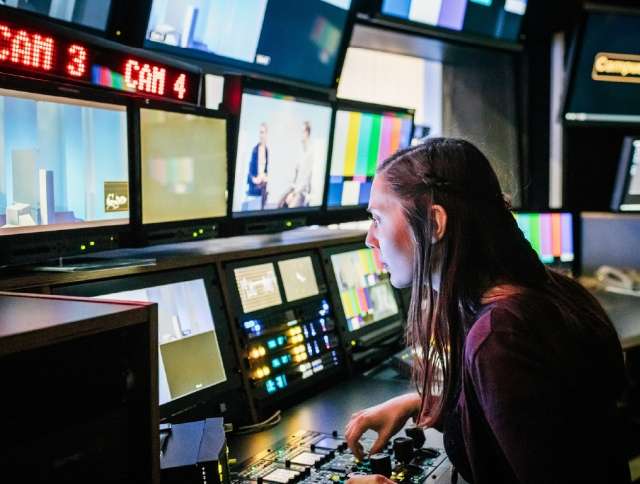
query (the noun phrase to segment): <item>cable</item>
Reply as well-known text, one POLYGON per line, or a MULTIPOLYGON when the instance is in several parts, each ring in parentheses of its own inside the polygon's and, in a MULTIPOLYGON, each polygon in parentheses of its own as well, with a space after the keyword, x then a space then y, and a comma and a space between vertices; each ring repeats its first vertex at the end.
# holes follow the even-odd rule
POLYGON ((265 420, 261 422, 254 424, 238 427, 233 433, 236 435, 241 435, 248 434, 265 430, 273 427, 277 425, 282 419, 280 410, 279 410, 265 420))

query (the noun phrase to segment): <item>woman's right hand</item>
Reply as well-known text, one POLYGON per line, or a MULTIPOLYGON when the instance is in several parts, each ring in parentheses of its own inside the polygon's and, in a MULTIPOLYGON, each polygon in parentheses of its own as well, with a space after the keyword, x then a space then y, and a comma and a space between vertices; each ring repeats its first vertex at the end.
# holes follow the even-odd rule
POLYGON ((358 460, 362 460, 364 456, 364 450, 359 440, 363 433, 370 429, 376 431, 378 435, 375 442, 369 451, 370 454, 379 452, 393 435, 399 431, 410 417, 416 416, 420 408, 421 399, 417 393, 399 396, 378 405, 360 411, 353 414, 346 427, 345 436, 349 447, 358 460))

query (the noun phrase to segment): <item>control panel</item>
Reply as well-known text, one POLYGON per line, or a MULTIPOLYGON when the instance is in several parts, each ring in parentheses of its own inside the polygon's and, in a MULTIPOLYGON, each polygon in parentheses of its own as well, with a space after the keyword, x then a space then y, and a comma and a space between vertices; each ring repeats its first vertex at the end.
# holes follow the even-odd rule
MULTIPOLYGON (((358 461, 348 448, 345 439, 335 431, 331 434, 302 430, 278 443, 272 448, 262 452, 232 470, 232 484, 342 484, 351 477, 359 475, 381 474, 398 483, 420 484, 429 479, 431 483, 450 468, 444 450, 425 446, 425 436, 422 429, 415 427, 404 430, 407 435, 394 438, 382 452, 370 455, 362 461, 358 461)), ((366 449, 373 444, 373 440, 365 438, 360 441, 366 449)))

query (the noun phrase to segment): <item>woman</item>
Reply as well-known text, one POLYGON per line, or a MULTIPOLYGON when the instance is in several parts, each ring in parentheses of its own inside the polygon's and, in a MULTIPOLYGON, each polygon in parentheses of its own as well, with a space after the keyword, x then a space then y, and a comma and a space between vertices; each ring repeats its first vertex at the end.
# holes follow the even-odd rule
MULTIPOLYGON (((379 433, 370 453, 374 453, 413 416, 422 425, 442 429, 448 456, 464 479, 475 484, 565 482, 628 483, 628 468, 622 453, 616 448, 615 417, 616 401, 626 384, 622 352, 614 327, 593 297, 572 279, 546 269, 518 227, 487 158, 469 142, 455 139, 432 139, 421 145, 398 152, 379 166, 372 190, 369 208, 372 220, 366 244, 379 252, 395 287, 413 287, 407 327, 407 342, 422 355, 417 362, 414 378, 419 393, 404 395, 353 415, 346 428, 347 443, 358 458, 364 457, 359 438, 369 428, 379 433)), ((354 478, 351 483, 388 481, 381 476, 354 478)))

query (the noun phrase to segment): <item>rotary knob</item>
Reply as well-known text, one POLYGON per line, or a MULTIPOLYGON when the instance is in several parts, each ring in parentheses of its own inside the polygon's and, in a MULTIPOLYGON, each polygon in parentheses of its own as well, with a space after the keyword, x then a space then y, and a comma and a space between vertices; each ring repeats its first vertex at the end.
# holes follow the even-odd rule
POLYGON ((425 437, 423 429, 419 427, 413 426, 405 429, 406 436, 413 439, 413 445, 415 449, 421 449, 425 442, 425 437))
POLYGON ((398 437, 393 440, 393 447, 395 458, 399 461, 404 464, 408 464, 412 460, 414 453, 414 442, 412 438, 408 437, 398 437))
POLYGON ((388 478, 391 476, 392 469, 391 464, 391 458, 389 454, 383 453, 377 453, 370 456, 369 459, 371 470, 373 474, 379 474, 384 476, 388 478))

